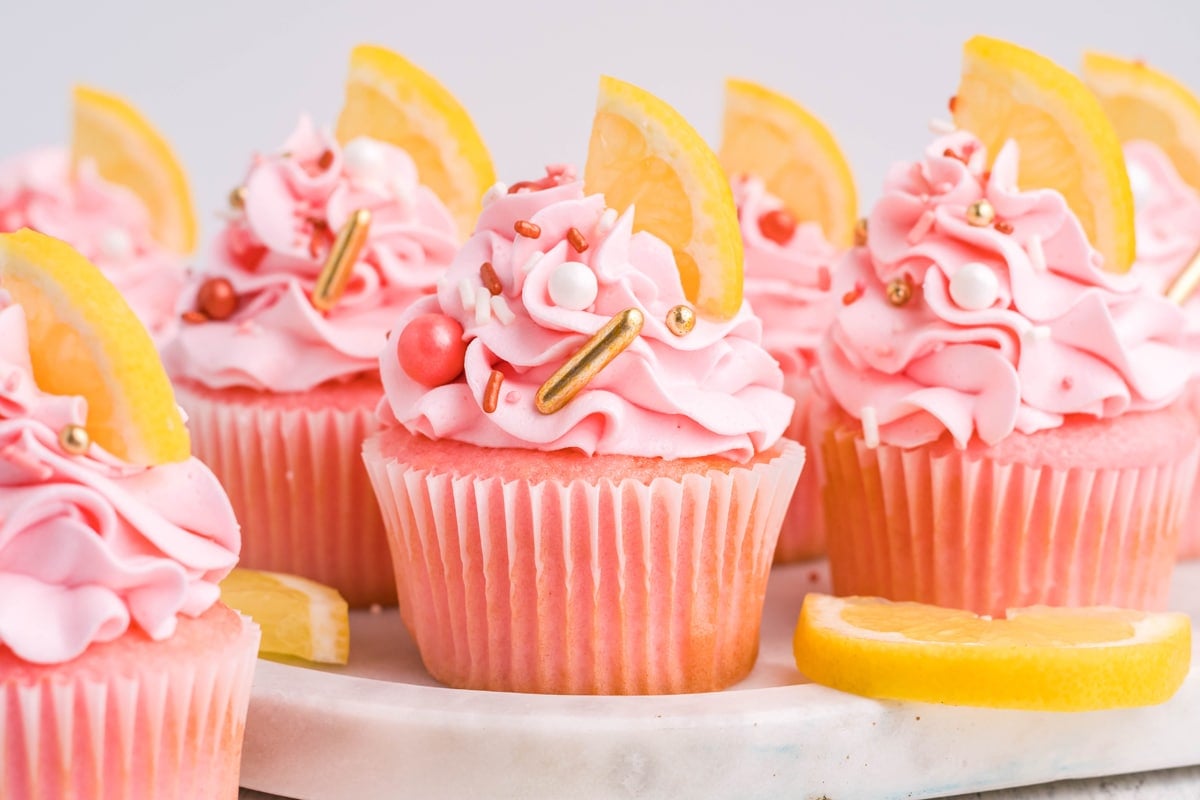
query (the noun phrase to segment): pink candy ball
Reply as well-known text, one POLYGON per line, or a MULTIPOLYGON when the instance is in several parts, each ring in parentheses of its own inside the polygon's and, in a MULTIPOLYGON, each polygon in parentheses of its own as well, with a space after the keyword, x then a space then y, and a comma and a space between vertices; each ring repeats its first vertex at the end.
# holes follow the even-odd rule
POLYGON ((420 384, 432 388, 446 384, 457 378, 463 371, 466 345, 463 339, 463 328, 455 319, 439 313, 429 313, 412 318, 398 337, 397 352, 400 364, 407 375, 420 384))

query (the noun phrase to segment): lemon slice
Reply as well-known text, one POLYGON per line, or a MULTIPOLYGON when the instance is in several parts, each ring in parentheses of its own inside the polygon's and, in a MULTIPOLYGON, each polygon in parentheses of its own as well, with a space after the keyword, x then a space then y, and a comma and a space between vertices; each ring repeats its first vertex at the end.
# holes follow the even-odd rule
POLYGON ((40 389, 51 394, 84 396, 88 404, 87 427, 91 440, 118 457, 136 464, 149 465, 186 460, 190 455, 190 440, 171 386, 148 333, 117 290, 81 255, 64 242, 27 229, 0 236, 0 288, 10 293, 27 315, 33 371, 40 389))
POLYGON ((263 629, 259 655, 294 657, 317 663, 347 664, 349 650, 349 624, 347 603, 336 590, 307 579, 291 575, 236 568, 220 584, 222 602, 252 618, 263 629))
POLYGON ((127 187, 143 201, 150 215, 152 232, 156 240, 166 248, 181 254, 189 253, 195 248, 197 236, 196 216, 186 174, 168 143, 134 107, 119 97, 83 85, 74 88, 74 114, 71 150, 74 164, 88 158, 94 162, 100 175, 111 182, 127 187))
POLYGON ((337 139, 343 143, 364 135, 403 148, 415 161, 420 181, 434 192, 449 209, 465 239, 475 227, 483 194, 496 180, 495 171, 487 149, 468 113, 451 93, 433 77, 394 52, 378 46, 359 45, 352 52, 344 105, 337 123, 337 139))
POLYGON ((743 256, 741 236, 729 182, 713 152, 691 126, 670 106, 642 89, 610 77, 601 78, 584 177, 588 193, 603 193, 609 206, 620 211, 635 206, 634 229, 654 233, 673 248, 685 292, 701 314, 720 320, 733 318, 742 304, 743 256))
POLYGON ((1116 272, 1127 271, 1135 258, 1134 206, 1120 141, 1098 100, 1077 77, 1055 63, 1031 51, 1000 40, 979 36, 969 39, 964 48, 963 72, 954 104, 955 123, 979 137, 993 159, 1005 141, 1014 138, 1020 147, 1019 181, 1022 189, 1049 188, 1060 191, 1080 222, 1094 247, 1104 256, 1104 268, 1116 272))
POLYGON ((857 211, 857 200, 852 171, 832 134, 822 122, 790 98, 755 83, 739 79, 727 79, 722 142, 718 152, 720 161, 728 176, 751 175, 762 180, 769 192, 778 197, 796 220, 818 222, 830 243, 843 248, 849 247, 853 242, 857 211))
POLYGON ((1175 79, 1138 61, 1132 61, 1098 53, 1087 53, 1084 58, 1083 75, 1085 82, 1098 98, 1122 141, 1147 140, 1159 146, 1171 159, 1176 169, 1187 183, 1200 191, 1200 99, 1175 79))
POLYGON ((1191 629, 1187 615, 1176 613, 1148 613, 1109 608, 1067 608, 1033 607, 1009 612, 1008 618, 995 620, 965 611, 915 603, 857 597, 839 598, 813 593, 805 597, 793 644, 798 669, 811 680, 840 690, 876 698, 987 707, 1056 711, 1083 711, 1156 704, 1168 700, 1180 686, 1190 667, 1191 629))

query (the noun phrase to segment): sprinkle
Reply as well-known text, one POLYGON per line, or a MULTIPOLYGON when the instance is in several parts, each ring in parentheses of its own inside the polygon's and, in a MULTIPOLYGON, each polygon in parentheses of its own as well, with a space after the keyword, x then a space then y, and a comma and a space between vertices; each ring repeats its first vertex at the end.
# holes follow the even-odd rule
POLYGON ((514 223, 514 231, 521 236, 532 239, 536 239, 540 237, 541 233, 541 229, 538 225, 527 220, 519 220, 514 223))
POLYGON ((505 397, 505 402, 509 404, 514 404, 518 402, 520 398, 520 394, 516 391, 509 391, 505 397))
POLYGON ((487 288, 483 286, 478 286, 475 291, 475 300, 474 304, 475 320, 476 324, 483 325, 489 322, 491 318, 491 295, 487 288))
POLYGON ((496 182, 486 190, 482 197, 481 204, 486 207, 490 205, 500 197, 508 193, 508 187, 502 182, 496 182))
POLYGON ((498 402, 499 394, 503 381, 503 375, 500 371, 493 369, 490 373, 485 389, 483 399, 482 408, 485 413, 492 413, 496 410, 498 402))
POLYGON ((228 199, 229 207, 235 211, 244 209, 246 194, 246 190, 244 186, 239 186, 231 190, 228 199))
POLYGON ((1004 221, 996 221, 993 227, 999 232, 1003 234, 1012 234, 1013 230, 1013 227, 1011 223, 1004 221))
POLYGON ((582 253, 588 249, 588 242, 580 230, 572 226, 567 233, 566 238, 571 247, 578 253, 582 253))
POLYGON ((948 104, 948 109, 951 114, 955 114, 958 99, 956 95, 952 95, 949 99, 948 104))
POLYGON ((1105 261, 1103 254, 1097 251, 1093 251, 1090 255, 1090 262, 1098 269, 1103 270, 1105 261))
POLYGON ((331 310, 342 296, 349 282, 355 265, 366 244, 373 218, 369 209, 361 208, 350 214, 339 231, 330 249, 310 297, 313 307, 322 312, 331 310))
POLYGON ((1040 236, 1034 234, 1029 237, 1026 244, 1026 249, 1033 267, 1037 272, 1044 272, 1047 268, 1044 252, 1040 236))
POLYGON ((464 310, 469 310, 473 307, 475 294, 474 288, 468 279, 464 278, 459 281, 458 287, 460 299, 464 310))
POLYGON ((618 214, 615 209, 609 208, 604 211, 599 220, 596 226, 596 234, 601 237, 606 236, 615 226, 618 219, 618 214))
POLYGON ((678 337, 686 336, 693 330, 696 320, 695 312, 688 305, 678 305, 671 308, 666 317, 666 325, 672 334, 678 337))
POLYGON ((239 298, 232 284, 228 279, 222 277, 208 278, 200 285, 196 297, 196 310, 203 314, 207 319, 224 320, 232 316, 235 312, 239 304, 239 298))
POLYGON ((61 448, 67 453, 73 455, 82 455, 87 452, 91 444, 90 435, 84 426, 76 424, 68 424, 59 431, 58 440, 61 448))
POLYGON ((928 127, 932 133, 940 135, 954 133, 957 129, 953 122, 938 118, 933 118, 929 120, 928 127))
POLYGON ((539 251, 535 251, 529 256, 522 269, 522 273, 526 275, 533 270, 536 265, 545 254, 539 251))
POLYGON ((966 221, 972 226, 979 227, 985 227, 991 224, 995 218, 995 210, 989 201, 985 199, 981 199, 968 205, 965 212, 966 221))
POLYGON ((832 284, 832 277, 830 268, 826 266, 822 266, 818 268, 817 279, 817 286, 820 291, 830 291, 832 284))
POLYGON ((983 148, 978 148, 971 153, 967 163, 968 169, 974 173, 980 173, 984 170, 986 154, 983 148))
POLYGON ((500 295, 503 290, 502 284, 491 263, 484 261, 480 268, 480 276, 484 285, 492 295, 500 295))
POLYGON ((1073 378, 1069 376, 1064 376, 1061 381, 1061 386, 1064 391, 1069 391, 1073 388, 1074 384, 1073 378))
POLYGON ((862 425, 864 442, 869 449, 874 449, 878 447, 880 443, 880 439, 878 421, 876 411, 873 406, 863 406, 860 412, 860 416, 862 425))
POLYGON ((943 152, 942 156, 954 159, 966 164, 967 159, 962 155, 951 148, 946 148, 943 152))
POLYGON ((1042 325, 1034 325, 1025 330, 1025 338, 1031 342, 1041 342, 1051 339, 1051 330, 1048 326, 1042 325))
POLYGON ((535 396, 535 406, 541 414, 551 414, 560 410, 585 388, 592 379, 638 338, 644 323, 644 317, 639 308, 628 308, 614 316, 547 380, 539 388, 535 396))
POLYGON ((181 319, 188 324, 200 324, 208 321, 208 317, 200 311, 194 310, 189 310, 181 313, 181 319))
POLYGON ((843 305, 849 305, 861 298, 865 291, 865 286, 860 280, 855 284, 854 288, 844 294, 842 298, 843 305))
POLYGON ((524 180, 515 183, 508 187, 507 194, 516 194, 523 191, 534 191, 540 188, 537 181, 529 180, 524 180))
POLYGON ((868 220, 865 218, 859 218, 855 224, 854 235, 854 244, 861 247, 867 244, 868 240, 868 220))
POLYGON ((515 315, 509 306, 503 295, 496 295, 491 298, 492 311, 499 322, 503 325, 508 325, 515 319, 515 315))
POLYGON ((927 209, 922 214, 914 226, 909 232, 906 238, 910 245, 915 245, 929 233, 934 226, 936 219, 934 211, 927 209))
POLYGON ((333 150, 325 149, 317 161, 318 168, 322 170, 328 170, 332 165, 334 158, 333 150))
POLYGON ((911 279, 905 274, 890 281, 887 286, 885 292, 887 298, 892 305, 898 307, 906 305, 912 298, 914 289, 911 279))

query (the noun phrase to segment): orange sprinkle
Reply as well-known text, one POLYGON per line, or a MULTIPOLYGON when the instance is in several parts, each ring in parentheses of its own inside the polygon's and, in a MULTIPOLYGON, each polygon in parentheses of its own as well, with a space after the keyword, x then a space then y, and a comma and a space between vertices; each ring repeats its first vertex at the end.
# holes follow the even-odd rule
POLYGON ((951 114, 955 113, 958 99, 956 95, 952 95, 949 99, 948 104, 948 109, 951 114))
POLYGON ((190 310, 182 313, 181 318, 185 323, 192 324, 200 324, 208 321, 208 317, 200 311, 194 310, 190 310))
POLYGON ((500 295, 503 289, 502 284, 493 266, 490 262, 483 262, 480 268, 480 276, 484 285, 493 296, 500 295))
POLYGON ((567 232, 566 239, 573 249, 578 253, 586 251, 589 245, 581 231, 572 226, 567 232))
POLYGON ((993 227, 999 232, 1003 234, 1011 234, 1013 231, 1013 226, 1009 223, 1005 221, 996 221, 993 227))
POLYGON ((493 369, 490 374, 485 389, 482 408, 487 413, 492 413, 497 409, 499 395, 503 381, 503 375, 500 371, 493 369))
POLYGON ((519 220, 514 223, 514 229, 517 234, 524 237, 534 239, 539 238, 541 234, 541 227, 527 220, 519 220))

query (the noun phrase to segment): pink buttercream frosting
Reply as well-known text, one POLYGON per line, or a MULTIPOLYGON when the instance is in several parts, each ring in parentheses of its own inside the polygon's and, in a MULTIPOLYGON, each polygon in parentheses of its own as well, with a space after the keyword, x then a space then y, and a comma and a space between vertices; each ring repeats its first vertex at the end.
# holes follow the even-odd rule
POLYGON ((85 399, 47 394, 37 389, 31 369, 24 311, 0 293, 0 643, 31 663, 61 663, 79 656, 90 644, 118 639, 133 625, 157 641, 173 635, 179 615, 198 617, 219 599, 218 581, 235 565, 240 547, 240 532, 227 498, 212 473, 196 459, 148 468, 123 463, 94 443, 84 455, 67 454, 57 440, 63 426, 86 422, 85 399))
POLYGON ((788 241, 780 243, 764 235, 759 222, 764 215, 782 208, 782 202, 768 191, 760 179, 736 178, 732 184, 744 245, 744 295, 754 312, 764 322, 763 345, 780 363, 786 378, 807 376, 816 349, 837 308, 831 289, 831 274, 838 257, 838 250, 827 241, 818 222, 799 222, 788 241))
MULTIPOLYGON (((1133 270, 1153 290, 1161 293, 1200 249, 1200 194, 1180 177, 1166 153, 1153 143, 1145 141, 1131 141, 1124 146, 1125 157, 1135 195, 1137 255, 1133 270)), ((1200 297, 1194 294, 1184 306, 1188 343, 1193 350, 1200 348, 1200 297)))
POLYGON ((386 395, 380 414, 386 424, 397 421, 411 432, 485 446, 668 458, 720 456, 742 462, 777 443, 789 420, 793 402, 783 394, 780 368, 761 345, 761 323, 745 305, 731 321, 719 322, 699 318, 688 336, 672 335, 665 322, 669 309, 687 303, 670 247, 647 232, 634 233, 632 210, 618 216, 599 195, 585 196, 580 181, 550 181, 547 188, 497 196, 484 208, 476 229, 440 283, 437 295, 420 301, 399 319, 380 362, 386 395), (639 308, 646 318, 640 335, 559 412, 544 415, 535 408, 536 390, 610 318, 627 308, 639 308), (462 376, 434 389, 419 384, 404 371, 396 350, 400 335, 413 317, 433 312, 449 316, 462 325, 467 345, 462 376), (555 305, 548 286, 557 269, 567 261, 582 263, 595 277, 598 288, 593 303, 580 311, 555 305), (464 306, 464 293, 479 294, 481 264, 491 263, 503 287, 499 298, 480 298, 492 308, 477 312, 476 299, 464 306), (496 410, 488 414, 482 409, 486 386, 493 369, 504 375, 496 410), (541 227, 537 239, 515 235, 513 225, 523 219, 541 227), (586 237, 587 249, 578 253, 565 237, 573 227, 586 237))
POLYGON ((304 118, 279 154, 256 157, 244 182, 244 204, 217 238, 207 270, 196 275, 186 296, 190 302, 205 279, 227 278, 240 298, 237 310, 229 319, 184 325, 163 354, 169 370, 175 377, 193 380, 210 388, 245 387, 282 393, 308 390, 325 382, 350 379, 376 370, 383 339, 400 311, 430 292, 457 250, 456 225, 443 203, 418 181, 415 163, 403 150, 375 140, 357 139, 343 147, 304 118), (355 211, 366 208, 373 214, 368 239, 354 268, 347 290, 333 309, 324 314, 313 307, 310 297, 337 232, 355 211))
POLYGON ((960 448, 975 436, 990 446, 1015 431, 1027 434, 1060 426, 1069 414, 1102 418, 1162 408, 1177 400, 1195 369, 1180 346, 1184 317, 1171 303, 1141 287, 1135 277, 1108 274, 1096 267, 1100 260, 1061 195, 1051 190, 1017 191, 1018 148, 1011 142, 1000 151, 986 180, 982 144, 962 131, 935 141, 921 162, 897 165, 888 173, 883 196, 869 216, 869 244, 850 251, 834 276, 838 291, 850 292, 820 348, 813 380, 848 413, 864 422, 864 438, 904 447, 926 444, 948 432, 960 448), (987 198, 1001 227, 971 225, 965 217, 968 204, 987 198), (885 293, 888 282, 906 277, 915 286, 911 302, 892 306, 885 293))
POLYGON ((130 190, 102 179, 90 161, 84 161, 72 172, 69 153, 63 148, 43 148, 0 162, 0 230, 13 231, 27 227, 68 242, 96 266, 112 281, 156 340, 160 342, 173 331, 177 320, 176 306, 186 278, 181 256, 161 247, 151 235, 150 216, 143 202, 130 190))

